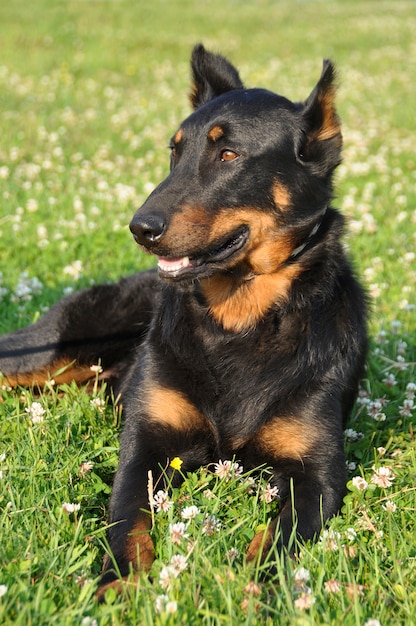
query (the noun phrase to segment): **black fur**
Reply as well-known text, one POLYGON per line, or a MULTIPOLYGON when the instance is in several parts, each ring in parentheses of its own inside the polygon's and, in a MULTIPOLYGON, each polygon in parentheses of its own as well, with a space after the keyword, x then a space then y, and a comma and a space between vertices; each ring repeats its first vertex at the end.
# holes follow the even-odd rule
MULTIPOLYGON (((281 513, 264 536, 254 538, 248 550, 248 559, 269 548, 276 530, 281 547, 287 545, 295 522, 298 537, 309 540, 319 533, 323 522, 339 510, 345 490, 343 426, 353 404, 366 355, 366 301, 342 246, 343 218, 331 207, 333 171, 341 159, 341 131, 334 105, 334 65, 325 60, 320 80, 305 103, 295 103, 264 89, 245 89, 235 68, 225 59, 197 46, 192 54, 193 88, 191 99, 195 110, 172 138, 171 172, 133 217, 130 227, 137 243, 158 257, 158 269, 122 280, 118 284, 95 287, 62 300, 35 325, 0 339, 0 368, 11 384, 41 384, 63 363, 77 361, 69 372, 82 383, 88 378, 88 366, 101 360, 106 377, 121 395, 124 416, 119 465, 111 498, 109 542, 122 576, 127 576, 130 563, 137 564, 137 546, 142 567, 148 567, 153 559, 147 486, 149 469, 156 483, 169 458, 181 457, 185 473, 217 460, 236 458, 248 470, 263 464, 270 466, 282 500, 281 513)), ((101 591, 117 582, 111 561, 107 558, 101 591)))

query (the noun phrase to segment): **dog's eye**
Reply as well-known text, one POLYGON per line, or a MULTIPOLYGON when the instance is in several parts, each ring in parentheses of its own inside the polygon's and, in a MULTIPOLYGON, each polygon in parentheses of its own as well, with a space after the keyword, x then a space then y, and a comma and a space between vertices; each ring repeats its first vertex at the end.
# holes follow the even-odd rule
POLYGON ((238 158, 238 153, 237 155, 234 151, 227 149, 225 149, 221 152, 220 157, 221 161, 223 162, 227 161, 231 161, 237 158, 238 158))

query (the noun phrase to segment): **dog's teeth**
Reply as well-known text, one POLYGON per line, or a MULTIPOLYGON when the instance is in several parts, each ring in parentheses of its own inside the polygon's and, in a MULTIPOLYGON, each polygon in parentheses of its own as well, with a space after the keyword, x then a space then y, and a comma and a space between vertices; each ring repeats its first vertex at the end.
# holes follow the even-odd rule
POLYGON ((172 272, 170 273, 176 272, 191 265, 189 257, 185 255, 185 257, 174 259, 170 259, 158 257, 158 267, 164 272, 172 272))

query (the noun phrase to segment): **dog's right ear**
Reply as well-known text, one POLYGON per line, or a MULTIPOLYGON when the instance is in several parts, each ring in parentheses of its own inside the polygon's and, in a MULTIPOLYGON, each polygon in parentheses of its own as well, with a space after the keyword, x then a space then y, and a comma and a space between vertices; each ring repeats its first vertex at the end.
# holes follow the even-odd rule
POLYGON ((193 50, 191 60, 192 75, 193 79, 192 91, 190 97, 193 108, 196 109, 207 102, 222 94, 235 89, 240 89, 244 87, 237 70, 229 61, 222 56, 211 53, 206 50, 202 44, 197 44, 193 50))

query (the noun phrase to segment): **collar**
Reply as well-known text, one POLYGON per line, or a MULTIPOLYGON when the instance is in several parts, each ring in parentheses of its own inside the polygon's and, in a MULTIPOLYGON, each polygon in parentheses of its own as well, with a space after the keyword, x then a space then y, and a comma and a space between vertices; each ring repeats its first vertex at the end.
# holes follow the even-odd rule
POLYGON ((319 230, 327 210, 326 206, 319 215, 318 220, 304 241, 298 247, 294 249, 285 263, 289 263, 296 259, 305 249, 309 244, 312 238, 316 235, 319 230))

